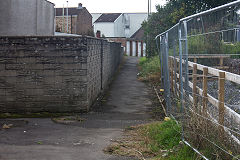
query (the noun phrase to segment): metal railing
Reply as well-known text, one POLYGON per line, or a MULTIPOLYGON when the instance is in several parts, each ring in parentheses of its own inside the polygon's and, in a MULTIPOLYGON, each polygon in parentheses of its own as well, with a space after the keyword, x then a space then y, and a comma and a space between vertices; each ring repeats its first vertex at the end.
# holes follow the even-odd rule
POLYGON ((168 115, 173 117, 181 123, 182 127, 182 141, 187 145, 191 147, 204 159, 213 159, 213 155, 204 155, 202 152, 205 148, 212 149, 224 159, 240 159, 240 75, 235 74, 230 72, 228 65, 237 61, 240 69, 240 36, 240 0, 189 16, 180 20, 179 23, 155 37, 161 65, 161 74, 162 86, 164 89, 164 96, 166 103, 166 110, 168 115), (239 110, 234 109, 232 105, 239 106, 239 110), (194 62, 190 62, 193 58, 194 62), (232 99, 237 99, 237 102, 232 99))

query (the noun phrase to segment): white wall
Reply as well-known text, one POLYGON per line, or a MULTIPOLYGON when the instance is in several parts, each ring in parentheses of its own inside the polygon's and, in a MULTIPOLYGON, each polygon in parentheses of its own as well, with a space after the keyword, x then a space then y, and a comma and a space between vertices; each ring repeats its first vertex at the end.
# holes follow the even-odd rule
MULTIPOLYGON (((136 56, 136 41, 132 41, 132 56, 136 56)), ((126 46, 127 44, 127 49, 126 53, 129 57, 130 55, 130 41, 127 41, 126 46)), ((141 57, 141 42, 138 42, 138 57, 141 57)), ((146 43, 143 43, 143 55, 145 58, 146 54, 146 43)))
POLYGON ((128 40, 126 43, 126 49, 127 47, 126 53, 129 57, 130 55, 130 42, 128 40))
POLYGON ((145 58, 146 54, 146 43, 143 43, 143 55, 145 58))
POLYGON ((114 37, 114 23, 106 22, 97 22, 99 23, 94 23, 94 31, 96 34, 97 30, 100 30, 101 31, 101 35, 104 34, 106 38, 107 37, 114 37))
POLYGON ((141 25, 144 20, 147 20, 147 13, 124 13, 117 18, 114 23, 112 22, 113 25, 110 25, 110 22, 100 22, 94 23, 101 15, 100 13, 94 13, 92 14, 93 18, 94 31, 96 33, 97 30, 99 30, 107 37, 125 37, 129 38, 130 37, 139 29, 140 29, 141 25), (126 31, 125 28, 124 14, 127 15, 125 14, 129 15, 130 23, 130 27, 129 31, 126 31), (112 33, 113 32, 115 33, 112 33))
POLYGON ((138 57, 141 57, 141 42, 138 42, 138 57))
POLYGON ((147 13, 126 13, 124 14, 128 14, 130 19, 130 31, 129 33, 130 37, 140 28, 142 23, 143 23, 144 20, 147 20, 147 15, 148 17, 147 13))
POLYGON ((134 40, 132 43, 132 56, 136 56, 136 42, 134 40))
POLYGON ((94 22, 103 14, 101 13, 91 13, 92 17, 92 24, 94 24, 94 22))
POLYGON ((0 36, 45 36, 54 35, 54 5, 51 3, 45 0, 0 0, 0 36))
POLYGON ((125 37, 125 33, 124 28, 123 17, 124 19, 123 15, 121 15, 115 20, 114 25, 114 37, 125 37))

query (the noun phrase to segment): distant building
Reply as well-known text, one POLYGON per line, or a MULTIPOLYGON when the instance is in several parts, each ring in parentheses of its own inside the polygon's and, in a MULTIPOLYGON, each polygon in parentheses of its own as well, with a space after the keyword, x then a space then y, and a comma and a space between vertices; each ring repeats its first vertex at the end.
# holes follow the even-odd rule
POLYGON ((101 31, 102 34, 106 37, 111 38, 122 37, 129 38, 133 36, 141 27, 142 22, 147 19, 148 14, 146 13, 99 13, 92 13, 93 20, 94 32, 101 31))
POLYGON ((146 45, 144 42, 144 31, 141 24, 142 24, 144 20, 147 20, 148 14, 146 13, 92 13, 94 30, 94 33, 98 33, 98 37, 100 32, 102 37, 104 34, 104 36, 111 41, 120 42, 124 48, 126 54, 132 56, 145 56, 146 52, 146 45))
POLYGON ((92 16, 84 6, 83 8, 81 2, 78 7, 72 8, 56 8, 56 32, 69 33, 74 34, 85 35, 89 35, 94 36, 92 24, 92 16))
POLYGON ((45 0, 2 0, 0 2, 0 36, 45 36, 54 35, 54 4, 49 2, 45 0))
POLYGON ((140 28, 129 38, 134 39, 140 41, 142 41, 144 36, 144 31, 143 27, 140 28))

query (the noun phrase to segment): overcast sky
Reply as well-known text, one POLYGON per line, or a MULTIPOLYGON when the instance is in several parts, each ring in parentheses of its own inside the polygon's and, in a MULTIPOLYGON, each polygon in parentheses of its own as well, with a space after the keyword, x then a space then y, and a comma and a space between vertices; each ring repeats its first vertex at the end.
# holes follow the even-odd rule
MULTIPOLYGON (((69 4, 69 7, 77 7, 78 3, 82 3, 84 8, 85 6, 89 11, 91 13, 106 13, 132 12, 147 12, 148 8, 147 6, 148 2, 148 0, 68 0, 69 4)), ((67 6, 66 0, 47 0, 54 3, 55 3, 56 7, 63 7, 63 3, 65 7, 66 6, 67 6)), ((164 5, 166 2, 166 0, 152 0, 152 12, 156 12, 155 5, 159 4, 164 5)))

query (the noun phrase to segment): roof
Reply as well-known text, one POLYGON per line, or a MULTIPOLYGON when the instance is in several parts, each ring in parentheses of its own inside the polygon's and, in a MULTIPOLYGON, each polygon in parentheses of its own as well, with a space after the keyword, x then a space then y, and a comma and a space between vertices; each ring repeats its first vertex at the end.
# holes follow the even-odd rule
POLYGON ((144 31, 143 27, 141 27, 129 38, 133 38, 137 40, 143 40, 144 35, 144 31))
POLYGON ((102 14, 95 22, 95 23, 98 22, 113 22, 123 13, 105 13, 107 14, 102 14))

